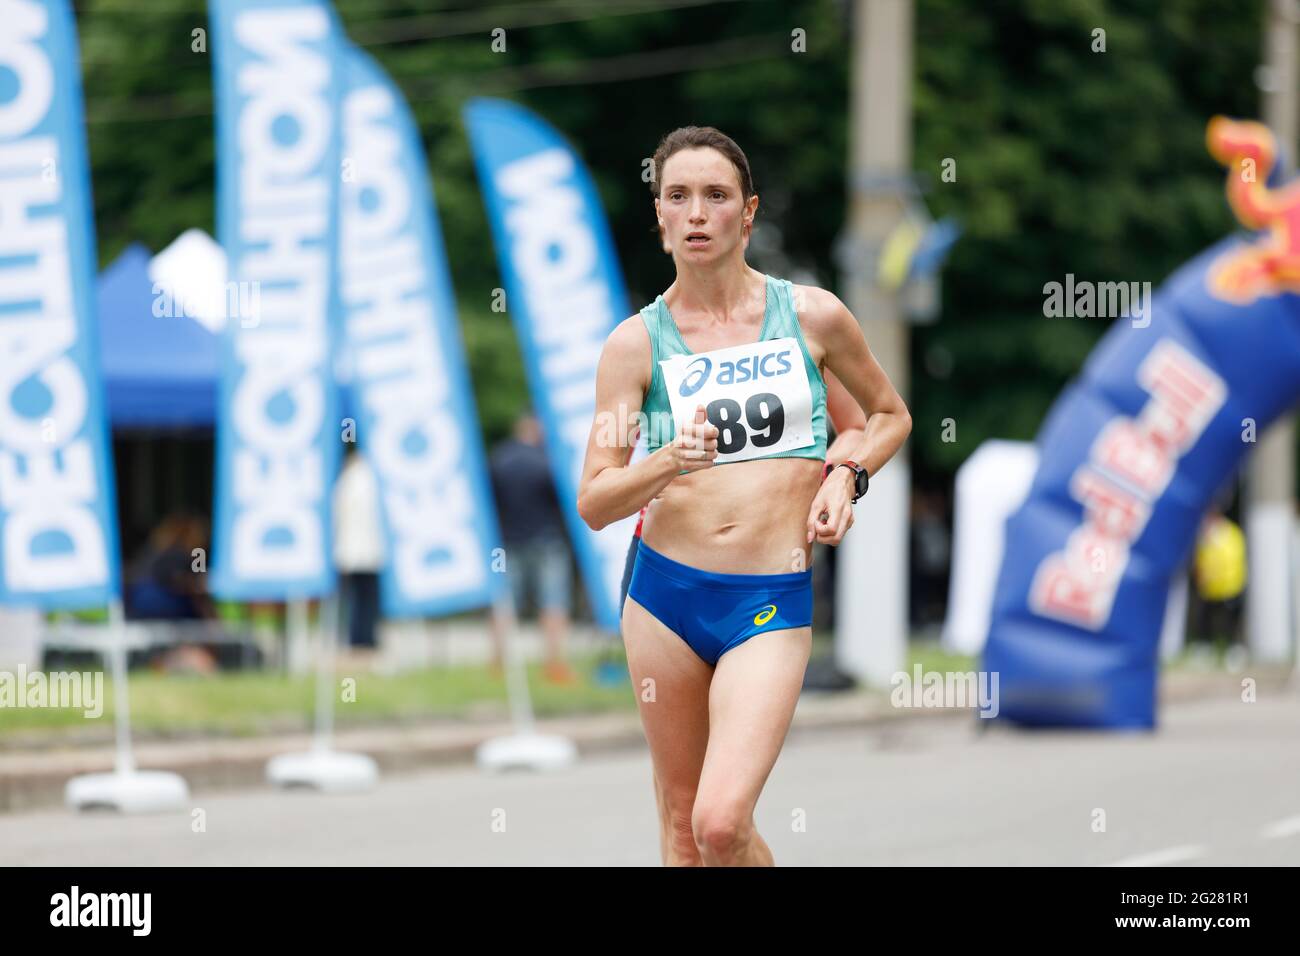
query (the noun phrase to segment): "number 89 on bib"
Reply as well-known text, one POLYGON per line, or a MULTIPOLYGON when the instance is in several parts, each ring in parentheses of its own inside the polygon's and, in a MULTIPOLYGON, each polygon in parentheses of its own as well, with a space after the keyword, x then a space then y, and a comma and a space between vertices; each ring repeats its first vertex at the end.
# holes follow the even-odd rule
POLYGON ((719 429, 717 464, 748 460, 812 445, 812 395, 800 346, 792 336, 702 353, 675 356, 660 362, 674 422, 679 433, 683 425, 694 421, 696 405, 705 405, 707 420, 719 429))

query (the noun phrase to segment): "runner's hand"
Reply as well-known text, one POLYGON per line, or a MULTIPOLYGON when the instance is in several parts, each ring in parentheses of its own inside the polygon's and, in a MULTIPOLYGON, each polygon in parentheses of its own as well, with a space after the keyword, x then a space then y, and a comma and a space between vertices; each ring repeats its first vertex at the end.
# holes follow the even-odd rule
POLYGON ((853 523, 852 497, 853 493, 853 472, 849 469, 835 468, 823 481, 810 507, 807 519, 807 543, 818 542, 831 545, 838 545, 853 523))
POLYGON ((671 445, 673 458, 679 471, 697 471, 712 467, 718 454, 717 449, 718 428, 707 421, 704 404, 697 405, 694 421, 686 424, 680 428, 671 445))

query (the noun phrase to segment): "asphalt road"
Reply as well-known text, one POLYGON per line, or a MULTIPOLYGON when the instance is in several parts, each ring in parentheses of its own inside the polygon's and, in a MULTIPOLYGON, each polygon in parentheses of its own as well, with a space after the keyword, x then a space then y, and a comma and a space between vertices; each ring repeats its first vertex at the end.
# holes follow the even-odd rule
MULTIPOLYGON (((1292 865, 1300 863, 1300 697, 1246 702, 1185 703, 1166 710, 1157 734, 1121 736, 1075 733, 976 732, 972 721, 944 716, 906 719, 858 730, 810 731, 791 735, 758 806, 756 820, 779 865, 948 865, 981 864, 1292 865)), ((192 803, 202 817, 191 812, 132 818, 60 810, 0 816, 0 865, 658 865, 657 832, 647 752, 639 751, 590 757, 570 770, 548 775, 487 775, 466 767, 389 778, 367 795, 335 796, 265 790, 196 794, 192 803)))

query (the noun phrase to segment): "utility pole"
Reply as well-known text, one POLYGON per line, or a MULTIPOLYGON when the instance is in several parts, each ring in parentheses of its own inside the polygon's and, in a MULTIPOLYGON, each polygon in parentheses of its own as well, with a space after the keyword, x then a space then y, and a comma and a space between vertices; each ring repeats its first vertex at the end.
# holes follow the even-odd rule
MULTIPOLYGON (((881 289, 876 282, 878 256, 885 240, 903 217, 904 182, 910 176, 913 1, 909 0, 854 0, 848 239, 841 262, 847 304, 860 323, 871 350, 905 401, 908 393, 909 335, 896 295, 881 289)), ((838 668, 871 685, 887 685, 895 673, 906 669, 908 629, 908 546, 910 469, 906 442, 879 474, 871 476, 868 494, 855 505, 855 526, 838 547, 835 614, 835 661, 838 668)))
MULTIPOLYGON (((1254 661, 1277 662, 1289 660, 1297 638, 1291 591, 1294 562, 1295 511, 1293 502, 1295 483, 1295 415, 1286 415, 1262 434, 1248 466, 1245 525, 1248 548, 1248 584, 1245 610, 1247 642, 1254 661)), ((1272 130, 1291 170, 1295 170, 1296 152, 1300 144, 1300 56, 1297 49, 1300 32, 1300 0, 1271 0, 1266 13, 1263 68, 1259 75, 1264 123, 1272 130)))

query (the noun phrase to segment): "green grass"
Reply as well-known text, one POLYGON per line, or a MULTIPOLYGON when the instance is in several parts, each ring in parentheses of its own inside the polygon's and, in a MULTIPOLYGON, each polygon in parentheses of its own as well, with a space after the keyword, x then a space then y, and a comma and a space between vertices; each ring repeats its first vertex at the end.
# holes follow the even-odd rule
POLYGON ((913 641, 909 644, 908 653, 907 670, 910 676, 916 664, 920 663, 924 672, 936 671, 971 672, 979 670, 980 662, 977 657, 949 652, 936 642, 913 641))
MULTIPOLYGON (((132 673, 130 688, 133 732, 142 737, 191 736, 248 736, 266 733, 304 731, 311 729, 315 699, 314 674, 292 677, 266 671, 228 672, 212 676, 169 675, 140 670, 132 673)), ((508 717, 505 683, 480 665, 417 669, 390 676, 363 673, 356 676, 355 701, 335 700, 336 726, 342 729, 443 719, 460 720, 508 717)), ((572 663, 582 679, 578 685, 560 688, 543 680, 539 665, 528 667, 530 694, 538 717, 635 710, 635 697, 626 674, 621 645, 607 652, 575 656, 572 663), (612 662, 623 669, 624 683, 609 686, 596 684, 592 676, 601 661, 612 662)), ((111 737, 114 716, 112 682, 105 676, 102 716, 88 720, 80 709, 0 707, 0 748, 32 736, 54 742, 89 736, 99 740, 111 737)), ((979 669, 978 658, 946 652, 936 641, 913 641, 908 647, 907 673, 919 663, 925 672, 965 672, 979 669)), ((814 636, 814 656, 830 653, 832 634, 818 631, 814 636)), ((1167 666, 1177 670, 1193 666, 1186 652, 1167 666)), ((1215 667, 1222 666, 1222 647, 1214 647, 1215 667)))
MULTIPOLYGON (((1232 645, 1225 639, 1218 639, 1211 642, 1199 642, 1185 645, 1178 655, 1161 665, 1162 670, 1172 671, 1195 670, 1202 671, 1208 669, 1226 671, 1227 663, 1226 655, 1232 645)), ((909 645, 908 672, 919 662, 925 671, 978 671, 980 664, 979 658, 947 652, 937 642, 914 641, 909 645)))
MULTIPOLYGON (((263 671, 229 672, 211 676, 169 675, 137 670, 130 677, 132 731, 140 737, 191 736, 248 736, 266 733, 304 731, 311 729, 315 695, 314 674, 292 677, 263 671)), ((391 676, 356 674, 355 701, 335 700, 336 726, 342 729, 443 719, 464 720, 508 716, 505 683, 480 665, 415 669, 391 676)), ((575 656, 572 663, 582 682, 572 687, 558 687, 543 680, 539 665, 528 667, 530 694, 538 717, 635 710, 635 696, 626 677, 625 662, 620 645, 608 652, 575 656), (598 662, 612 662, 623 669, 624 683, 609 686, 596 684, 593 677, 598 662)), ((104 711, 99 719, 86 719, 81 710, 0 707, 0 749, 22 737, 75 738, 87 733, 99 740, 111 737, 114 714, 111 679, 104 677, 104 711)), ((979 670, 978 658, 946 652, 936 641, 913 641, 908 647, 907 673, 919 663, 925 672, 963 672, 979 670)), ((830 653, 832 635, 820 631, 814 635, 814 655, 830 653)), ((1186 653, 1171 665, 1176 669, 1189 666, 1186 653)))
MULTIPOLYGON (((290 677, 264 672, 229 672, 211 676, 168 675, 136 670, 129 679, 132 732, 146 736, 185 736, 202 734, 240 736, 310 729, 315 701, 315 675, 290 677)), ((435 719, 465 719, 508 716, 505 683, 480 665, 418 669, 391 676, 364 673, 355 675, 355 701, 335 699, 336 726, 340 729, 435 719)), ((528 666, 530 695, 538 717, 635 709, 635 698, 627 681, 612 686, 596 685, 592 676, 599 660, 612 660, 625 667, 622 656, 592 654, 571 659, 581 683, 558 687, 543 680, 540 666, 528 666)), ((88 720, 81 710, 45 708, 0 708, 0 747, 10 734, 40 731, 110 733, 114 717, 112 681, 105 676, 103 716, 88 720)), ((350 675, 339 673, 339 681, 350 675)))

